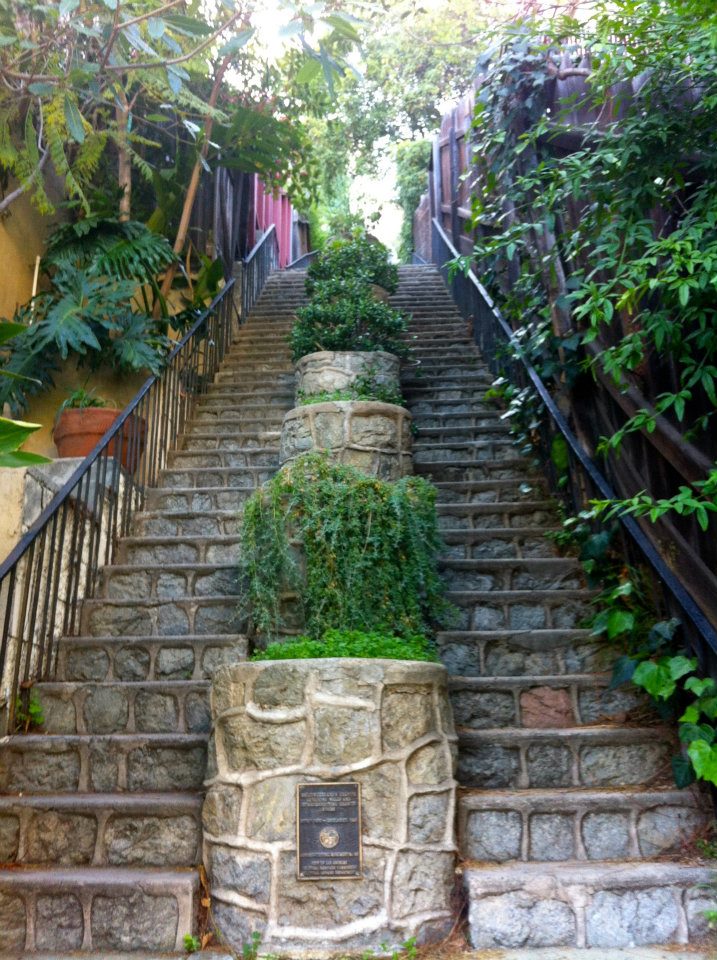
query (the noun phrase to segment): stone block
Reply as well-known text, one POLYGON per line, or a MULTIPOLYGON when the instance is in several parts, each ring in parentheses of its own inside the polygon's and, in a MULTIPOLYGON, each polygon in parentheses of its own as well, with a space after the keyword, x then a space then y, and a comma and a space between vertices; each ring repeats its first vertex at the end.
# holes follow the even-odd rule
POLYGON ((93 682, 101 682, 106 678, 110 667, 110 659, 108 653, 100 647, 90 647, 81 646, 70 649, 66 656, 65 679, 70 681, 93 682))
POLYGON ((84 923, 82 906, 78 898, 70 894, 38 895, 36 902, 35 921, 35 947, 39 950, 58 950, 62 951, 79 949, 82 945, 84 933, 84 923))
POLYGON ((449 817, 450 792, 445 792, 416 794, 410 798, 408 810, 408 838, 410 843, 424 844, 445 842, 449 817))
POLYGON ((129 791, 195 790, 202 785, 207 764, 205 748, 200 746, 188 748, 184 747, 154 747, 149 746, 136 748, 129 753, 127 761, 127 781, 129 791))
POLYGON ((263 904, 268 904, 271 888, 271 862, 269 857, 253 852, 226 846, 211 846, 210 876, 213 887, 228 889, 242 896, 263 904))
POLYGON ((391 840, 400 839, 397 835, 400 825, 400 808, 403 802, 401 769, 398 764, 383 763, 366 771, 357 771, 346 778, 361 783, 363 827, 364 837, 368 839, 391 840))
POLYGON ((263 913, 256 913, 216 899, 212 902, 212 915, 215 925, 222 936, 222 940, 240 950, 244 945, 251 944, 253 934, 257 933, 262 936, 266 926, 266 919, 263 913))
POLYGON ((531 860, 550 861, 561 861, 573 859, 575 855, 574 818, 573 814, 542 813, 530 815, 529 823, 529 855, 531 860))
POLYGON ((516 720, 516 713, 514 696, 511 692, 495 691, 478 692, 458 690, 451 693, 451 698, 455 720, 458 725, 475 729, 490 729, 515 725, 516 720))
POLYGON ((127 727, 129 714, 129 708, 127 691, 121 687, 95 687, 86 697, 83 707, 83 713, 86 729, 91 733, 105 734, 124 731, 127 727))
POLYGON ((281 670, 275 665, 269 665, 260 672, 254 681, 252 697, 258 706, 265 709, 285 708, 298 706, 303 703, 308 675, 308 670, 285 665, 281 670))
POLYGON ((92 942, 95 950, 135 951, 144 949, 169 951, 174 949, 176 944, 178 917, 178 906, 174 896, 152 896, 138 890, 130 894, 96 895, 91 904, 91 920, 92 942))
POLYGON ((36 749, 20 749, 6 748, 0 754, 0 790, 10 793, 25 793, 29 792, 48 793, 78 790, 80 767, 80 757, 77 748, 65 746, 41 746, 38 740, 36 749))
POLYGON ((226 757, 227 768, 232 771, 242 771, 248 767, 264 770, 287 766, 298 762, 303 754, 306 743, 306 721, 301 721, 278 724, 266 723, 254 720, 246 716, 232 716, 219 721, 220 734, 226 757))
POLYGON ((3 813, 0 817, 0 863, 8 863, 13 861, 17 858, 20 828, 20 822, 19 817, 14 814, 3 813))
POLYGON ((7 894, 0 891, 0 929, 2 933, 2 950, 23 950, 25 946, 26 930, 26 918, 25 905, 22 898, 11 894, 7 894))
POLYGON ((687 846, 704 827, 704 814, 700 811, 689 807, 665 804, 651 808, 640 815, 637 822, 638 841, 641 854, 646 857, 654 857, 671 851, 676 852, 683 846, 687 846))
POLYGON ((546 744, 532 744, 526 752, 528 777, 530 787, 563 787, 572 785, 572 754, 570 748, 562 745, 546 744))
POLYGON ((178 729, 179 711, 176 696, 164 693, 146 690, 138 692, 135 698, 135 727, 138 732, 149 732, 154 733, 173 732, 178 729))
POLYGON ((443 745, 429 744, 417 750, 409 757, 406 768, 409 781, 416 785, 437 785, 452 777, 452 768, 446 751, 443 745))
POLYGON ((242 800, 242 789, 236 786, 215 785, 210 787, 205 796, 202 811, 202 820, 205 832, 217 836, 225 833, 231 836, 238 834, 242 800))
POLYGON ((211 729, 211 712, 208 697, 205 693, 191 693, 186 696, 184 711, 185 713, 185 725, 187 732, 194 733, 209 733, 211 729))
POLYGON ((582 839, 587 857, 591 860, 599 860, 624 859, 628 857, 630 850, 630 814, 617 811, 611 811, 588 813, 583 817, 581 827, 582 839))
POLYGON ((34 812, 29 824, 26 841, 27 849, 26 855, 28 862, 39 864, 47 863, 63 865, 91 864, 93 858, 97 836, 97 823, 95 817, 87 815, 64 813, 49 810, 34 812))
POLYGON ((392 887, 391 901, 393 915, 400 920, 411 915, 449 909, 454 877, 454 858, 452 853, 406 851, 398 854, 392 887))
POLYGON ((150 654, 146 648, 132 645, 121 648, 114 657, 114 675, 117 680, 128 682, 140 682, 149 678, 150 660, 150 654))
POLYGON ((379 911, 383 904, 385 866, 383 852, 369 847, 364 847, 363 879, 336 882, 330 879, 307 882, 296 880, 296 858, 293 852, 282 852, 278 877, 281 893, 278 908, 278 921, 280 925, 295 927, 299 926, 316 927, 318 918, 321 926, 327 930, 350 923, 379 911))
POLYGON ((519 859, 521 854, 523 828, 521 815, 515 811, 487 810, 485 811, 470 811, 467 818, 463 842, 463 855, 469 859, 494 862, 503 862, 519 859))
POLYGON ((385 687, 381 711, 381 720, 384 748, 388 750, 399 749, 406 746, 435 728, 435 719, 432 706, 431 687, 427 685, 393 685, 385 687))
POLYGON ((548 687, 532 687, 522 693, 520 697, 521 723, 523 727, 548 729, 565 728, 575 725, 574 712, 570 693, 568 689, 548 687))
POLYGON ((516 787, 520 769, 519 749, 492 744, 483 744, 462 749, 459 759, 458 779, 463 785, 489 788, 516 787))
POLYGON ((199 849, 199 826, 193 816, 185 815, 169 817, 128 815, 112 817, 106 827, 104 841, 108 862, 114 865, 169 866, 181 866, 194 863, 199 849))
POLYGON ((585 746, 580 751, 580 762, 581 782, 587 786, 614 786, 647 783, 669 770, 670 754, 670 744, 663 742, 652 742, 643 743, 585 746))
POLYGON ((44 719, 43 728, 48 734, 72 734, 77 732, 77 723, 75 703, 68 695, 49 693, 41 686, 36 688, 38 698, 40 702, 44 719))
POLYGON ((614 722, 623 722, 633 710, 646 705, 645 698, 638 690, 622 689, 610 690, 605 688, 588 690, 580 690, 578 698, 580 717, 583 724, 592 724, 609 721, 614 722))
POLYGON ((511 892, 495 896, 483 896, 472 900, 469 912, 469 928, 471 945, 476 949, 538 947, 549 947, 574 945, 576 937, 576 919, 570 907, 560 900, 538 899, 525 892, 511 892))
POLYGON ((341 766, 367 759, 374 753, 376 736, 378 732, 377 713, 362 708, 334 706, 330 707, 320 707, 314 711, 315 734, 314 747, 314 757, 317 762, 341 766))
POLYGON ((90 783, 93 791, 102 792, 112 792, 118 788, 120 773, 120 757, 110 742, 101 742, 91 743, 89 753, 89 771, 90 783))
POLYGON ((677 939, 679 923, 679 911, 674 891, 670 888, 654 888, 621 892, 606 890, 598 891, 586 908, 586 938, 588 947, 629 947, 660 943, 670 943, 677 939))

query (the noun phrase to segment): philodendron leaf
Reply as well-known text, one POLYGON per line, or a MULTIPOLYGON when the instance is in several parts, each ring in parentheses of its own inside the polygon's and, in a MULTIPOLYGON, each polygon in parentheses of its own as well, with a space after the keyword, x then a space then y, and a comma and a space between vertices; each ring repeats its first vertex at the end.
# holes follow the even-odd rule
POLYGON ((24 332, 27 328, 22 324, 6 321, 0 321, 0 344, 2 344, 24 332))
POLYGON ((40 425, 0 418, 0 467, 21 467, 50 462, 48 459, 37 454, 23 452, 18 449, 32 433, 39 429, 40 425))

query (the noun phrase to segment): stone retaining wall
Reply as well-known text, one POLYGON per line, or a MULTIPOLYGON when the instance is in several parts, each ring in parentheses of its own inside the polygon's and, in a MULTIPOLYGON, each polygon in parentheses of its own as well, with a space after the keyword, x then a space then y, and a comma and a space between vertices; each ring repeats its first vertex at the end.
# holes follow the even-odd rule
POLYGON ((205 861, 211 880, 214 919, 227 942, 237 949, 258 930, 264 950, 302 955, 396 946, 415 935, 421 943, 442 938, 452 926, 451 897, 454 885, 455 735, 446 690, 446 668, 437 664, 383 660, 326 659, 247 663, 222 667, 215 676, 212 698, 217 769, 209 781, 204 808, 205 861), (296 784, 358 780, 362 790, 364 878, 360 879, 296 880, 296 784))
POLYGON ((356 467, 364 473, 384 480, 393 481, 413 472, 411 448, 412 448, 411 417, 407 410, 400 406, 372 401, 337 401, 296 407, 287 413, 282 424, 280 458, 282 465, 309 451, 327 451, 331 460, 356 467))
POLYGON ((381 351, 365 352, 360 351, 342 352, 321 351, 306 355, 299 360, 296 366, 297 391, 307 396, 350 388, 358 378, 367 376, 376 384, 398 392, 400 360, 395 355, 381 351))

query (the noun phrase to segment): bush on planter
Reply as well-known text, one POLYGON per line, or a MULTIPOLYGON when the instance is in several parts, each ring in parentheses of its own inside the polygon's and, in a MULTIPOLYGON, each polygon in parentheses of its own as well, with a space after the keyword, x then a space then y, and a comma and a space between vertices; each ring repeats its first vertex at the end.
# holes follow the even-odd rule
POLYGON ((364 231, 356 230, 349 238, 335 239, 328 242, 324 249, 310 265, 307 272, 306 291, 309 295, 313 294, 318 282, 339 277, 357 279, 365 285, 376 284, 391 293, 395 292, 398 286, 398 270, 395 264, 389 263, 389 253, 386 247, 379 242, 368 238, 364 231))
POLYGON ((391 659, 434 662, 439 660, 434 647, 428 639, 421 635, 412 635, 399 637, 377 632, 335 629, 326 631, 319 641, 306 636, 298 637, 296 640, 270 644, 265 650, 253 654, 252 660, 312 659, 320 658, 358 658, 391 659))
POLYGON ((400 356, 407 352, 400 336, 407 330, 407 321, 402 313, 373 298, 368 288, 359 281, 339 279, 323 281, 316 289, 311 302, 297 311, 297 319, 290 333, 290 343, 294 362, 315 351, 385 351, 400 356))
POLYGON ((405 637, 430 632, 433 625, 444 620, 452 608, 443 597, 444 587, 437 570, 437 559, 443 547, 437 528, 434 486, 419 477, 406 477, 393 484, 368 477, 351 467, 330 463, 324 455, 313 453, 301 457, 280 472, 246 502, 242 524, 241 572, 246 586, 245 597, 256 631, 269 639, 278 636, 282 623, 282 598, 289 592, 297 595, 305 629, 310 635, 320 637, 333 628, 374 631, 405 637))

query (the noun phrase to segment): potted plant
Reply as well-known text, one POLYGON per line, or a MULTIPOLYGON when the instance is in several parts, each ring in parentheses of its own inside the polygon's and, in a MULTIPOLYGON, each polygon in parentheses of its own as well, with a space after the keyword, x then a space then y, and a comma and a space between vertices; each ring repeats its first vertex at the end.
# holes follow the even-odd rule
MULTIPOLYGON (((81 388, 68 395, 58 410, 53 429, 53 438, 60 458, 87 457, 102 437, 120 415, 121 411, 110 408, 110 402, 95 395, 94 391, 81 388)), ((120 459, 124 468, 131 471, 135 469, 143 451, 146 432, 146 422, 141 418, 129 416, 122 429, 120 459)), ((116 438, 109 444, 108 455, 114 457, 118 442, 116 438)))

